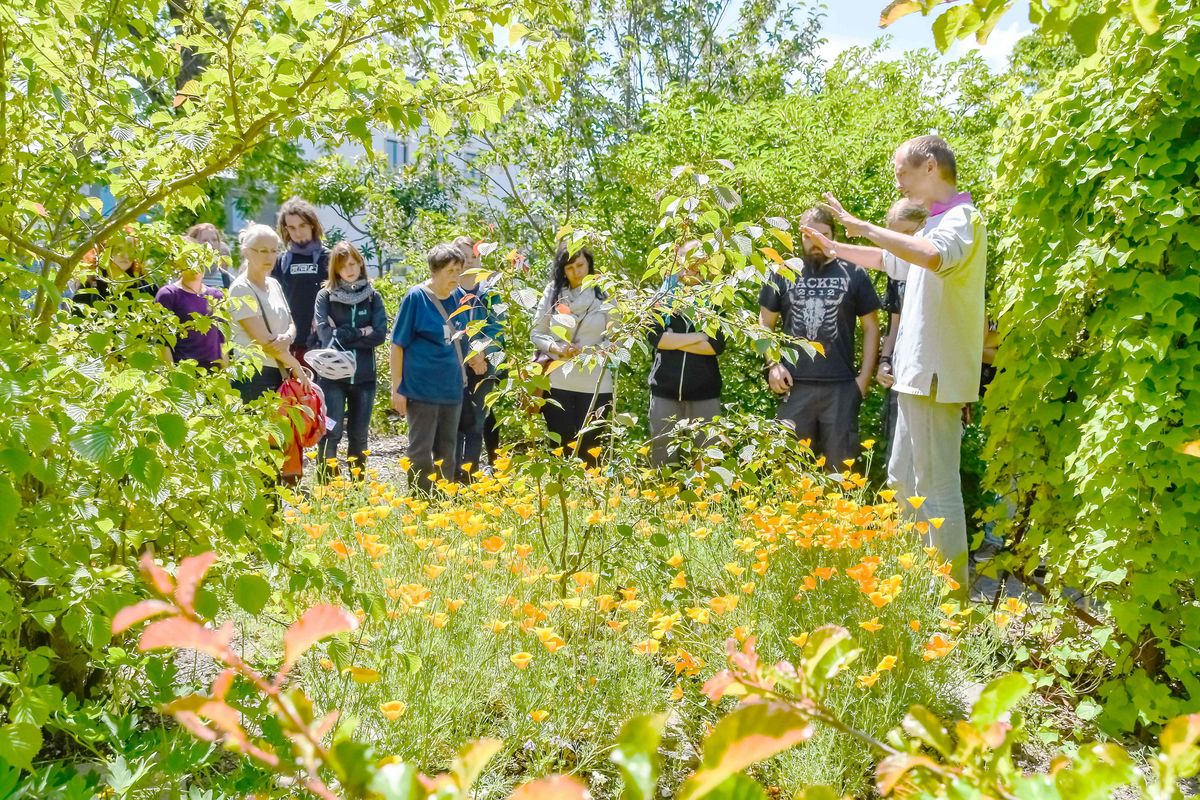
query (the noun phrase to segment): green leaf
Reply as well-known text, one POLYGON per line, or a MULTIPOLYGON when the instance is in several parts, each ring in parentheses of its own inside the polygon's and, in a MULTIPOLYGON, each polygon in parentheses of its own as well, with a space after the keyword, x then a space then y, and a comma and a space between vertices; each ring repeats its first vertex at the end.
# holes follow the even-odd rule
POLYGON ((1032 685, 1028 677, 1020 673, 1010 673, 994 680, 986 686, 972 708, 971 721, 978 726, 986 726, 996 723, 1018 702, 1031 691, 1032 685))
POLYGON ((250 614, 255 615, 260 614, 265 607, 271 596, 271 588, 267 580, 257 573, 250 573, 239 576, 234 583, 233 593, 234 599, 238 606, 250 614))
POLYGON ((98 462, 105 460, 111 455, 116 443, 116 431, 102 423, 94 423, 79 430, 71 436, 70 444, 82 457, 90 461, 98 462))
POLYGON ((28 722, 12 722, 0 728, 0 759, 10 765, 19 769, 32 770, 32 760, 38 753, 42 746, 42 734, 40 728, 28 722))
POLYGON ((818 696, 822 694, 827 684, 845 667, 857 659, 861 652, 846 629, 835 625, 826 625, 812 632, 804 648, 803 672, 809 685, 818 696))
POLYGON ((181 415, 173 413, 163 413, 154 416, 156 425, 163 438, 164 443, 170 448, 180 448, 186 441, 188 430, 188 426, 186 421, 181 415))
POLYGON ((624 781, 624 790, 622 796, 628 800, 650 800, 654 799, 658 778, 658 750, 666 718, 665 714, 638 715, 624 724, 610 758, 620 768, 624 781))
POLYGON ((708 800, 766 800, 768 796, 761 785, 755 780, 744 774, 739 773, 731 776, 704 796, 708 800))
POLYGON ((1149 34, 1157 33, 1161 26, 1161 19, 1158 12, 1158 0, 1130 0, 1130 4, 1133 15, 1139 25, 1149 34))
POLYGON ((937 716, 921 705, 914 705, 909 710, 902 724, 904 731, 909 735, 920 740, 937 751, 944 756, 948 756, 954 749, 953 743, 942 721, 937 716))
POLYGON ((441 108, 435 108, 430 111, 427 116, 427 123, 431 131, 436 135, 440 137, 446 136, 449 132, 452 124, 449 116, 441 108))
POLYGON ((755 763, 765 760, 811 738, 814 731, 807 718, 791 706, 772 703, 756 703, 739 707, 718 722, 713 731, 705 741, 701 767, 681 787, 677 800, 693 800, 704 797, 732 775, 755 763))
POLYGON ((384 800, 416 800, 425 798, 426 794, 419 780, 419 770, 407 763, 390 763, 381 767, 375 772, 369 785, 371 791, 378 794, 384 800))
POLYGON ((660 532, 655 532, 649 539, 650 544, 656 547, 665 547, 670 543, 666 535, 660 532))

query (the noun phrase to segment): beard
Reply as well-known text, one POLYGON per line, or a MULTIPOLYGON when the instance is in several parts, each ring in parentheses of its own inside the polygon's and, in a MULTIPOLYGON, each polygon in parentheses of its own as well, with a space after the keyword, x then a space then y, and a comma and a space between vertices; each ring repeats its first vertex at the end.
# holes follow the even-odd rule
POLYGON ((806 268, 813 270, 818 269, 826 264, 830 259, 821 252, 817 250, 810 251, 806 249, 803 254, 802 260, 806 268))

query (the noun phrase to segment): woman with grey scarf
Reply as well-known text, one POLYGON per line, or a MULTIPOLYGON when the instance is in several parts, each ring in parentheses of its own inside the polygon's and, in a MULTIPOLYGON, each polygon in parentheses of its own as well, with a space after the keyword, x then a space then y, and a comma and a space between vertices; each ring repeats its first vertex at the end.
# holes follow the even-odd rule
POLYGON ((329 253, 329 277, 316 296, 313 312, 316 329, 315 336, 319 347, 342 350, 352 353, 356 361, 355 373, 346 380, 317 379, 325 395, 327 417, 334 423, 319 444, 318 480, 325 481, 336 468, 337 452, 344 429, 348 434, 348 458, 353 478, 364 476, 369 425, 376 391, 376 366, 374 350, 383 344, 387 336, 388 318, 382 297, 370 283, 363 257, 358 249, 349 241, 341 241, 329 253))

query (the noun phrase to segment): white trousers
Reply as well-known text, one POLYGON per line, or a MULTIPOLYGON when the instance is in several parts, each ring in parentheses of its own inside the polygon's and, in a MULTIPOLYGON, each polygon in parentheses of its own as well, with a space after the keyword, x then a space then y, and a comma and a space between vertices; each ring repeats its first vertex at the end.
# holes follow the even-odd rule
POLYGON ((899 394, 897 419, 888 467, 888 481, 898 493, 896 499, 900 506, 920 521, 941 518, 945 521, 937 529, 930 525, 927 543, 937 547, 943 558, 952 564, 952 575, 961 585, 961 592, 966 592, 968 547, 965 513, 960 474, 961 441, 962 437, 961 404, 935 402, 931 397, 899 394), (915 514, 906 499, 912 496, 924 497, 924 501, 915 514))

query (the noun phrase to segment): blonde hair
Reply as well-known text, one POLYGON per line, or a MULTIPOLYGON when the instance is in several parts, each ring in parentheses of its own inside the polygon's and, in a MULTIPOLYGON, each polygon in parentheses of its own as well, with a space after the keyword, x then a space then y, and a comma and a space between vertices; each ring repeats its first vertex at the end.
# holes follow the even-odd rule
POLYGON ((238 235, 239 248, 245 249, 249 245, 258 240, 269 237, 279 244, 281 240, 276 231, 269 226, 259 223, 249 223, 238 235))
POLYGON ((366 267, 365 259, 357 247, 351 241, 343 240, 335 244, 329 253, 328 270, 328 276, 324 284, 324 288, 331 290, 335 289, 342 281, 340 274, 341 270, 352 259, 356 260, 360 265, 363 278, 370 282, 366 267))

